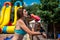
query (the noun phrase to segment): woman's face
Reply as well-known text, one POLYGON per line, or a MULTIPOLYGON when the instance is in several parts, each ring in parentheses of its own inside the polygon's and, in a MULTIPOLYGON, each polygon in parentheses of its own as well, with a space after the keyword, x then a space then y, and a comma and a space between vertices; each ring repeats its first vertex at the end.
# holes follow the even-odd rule
POLYGON ((23 13, 24 17, 28 17, 26 16, 28 15, 26 9, 23 9, 23 13))

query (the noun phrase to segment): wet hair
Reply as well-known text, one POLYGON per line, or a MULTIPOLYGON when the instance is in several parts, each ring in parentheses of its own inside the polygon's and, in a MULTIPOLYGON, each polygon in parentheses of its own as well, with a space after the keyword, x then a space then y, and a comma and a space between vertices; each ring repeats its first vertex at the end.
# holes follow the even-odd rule
POLYGON ((19 18, 23 17, 23 9, 21 8, 20 7, 17 11, 17 19, 21 19, 19 18))

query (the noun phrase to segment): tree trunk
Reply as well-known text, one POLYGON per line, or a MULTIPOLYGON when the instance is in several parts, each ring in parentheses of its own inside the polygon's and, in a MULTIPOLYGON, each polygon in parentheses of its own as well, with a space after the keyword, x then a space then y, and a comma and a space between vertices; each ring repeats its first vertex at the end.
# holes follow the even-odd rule
POLYGON ((56 34, 55 23, 53 23, 54 33, 54 39, 56 39, 56 34))

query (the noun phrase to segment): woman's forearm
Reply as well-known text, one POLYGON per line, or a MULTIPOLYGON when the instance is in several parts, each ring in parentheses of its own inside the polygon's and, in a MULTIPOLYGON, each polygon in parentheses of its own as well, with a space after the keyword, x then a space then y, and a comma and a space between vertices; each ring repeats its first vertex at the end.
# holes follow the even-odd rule
POLYGON ((41 33, 39 32, 33 32, 33 31, 29 34, 34 35, 41 35, 41 33))
POLYGON ((42 33, 39 32, 35 32, 30 30, 21 19, 20 22, 20 27, 29 34, 32 35, 37 35, 42 33))

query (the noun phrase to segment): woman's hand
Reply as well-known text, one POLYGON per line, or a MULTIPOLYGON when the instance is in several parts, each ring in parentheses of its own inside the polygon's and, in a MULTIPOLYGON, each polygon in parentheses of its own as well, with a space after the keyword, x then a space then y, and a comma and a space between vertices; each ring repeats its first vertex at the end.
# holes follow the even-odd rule
POLYGON ((47 35, 43 32, 42 36, 45 38, 47 38, 47 35))

